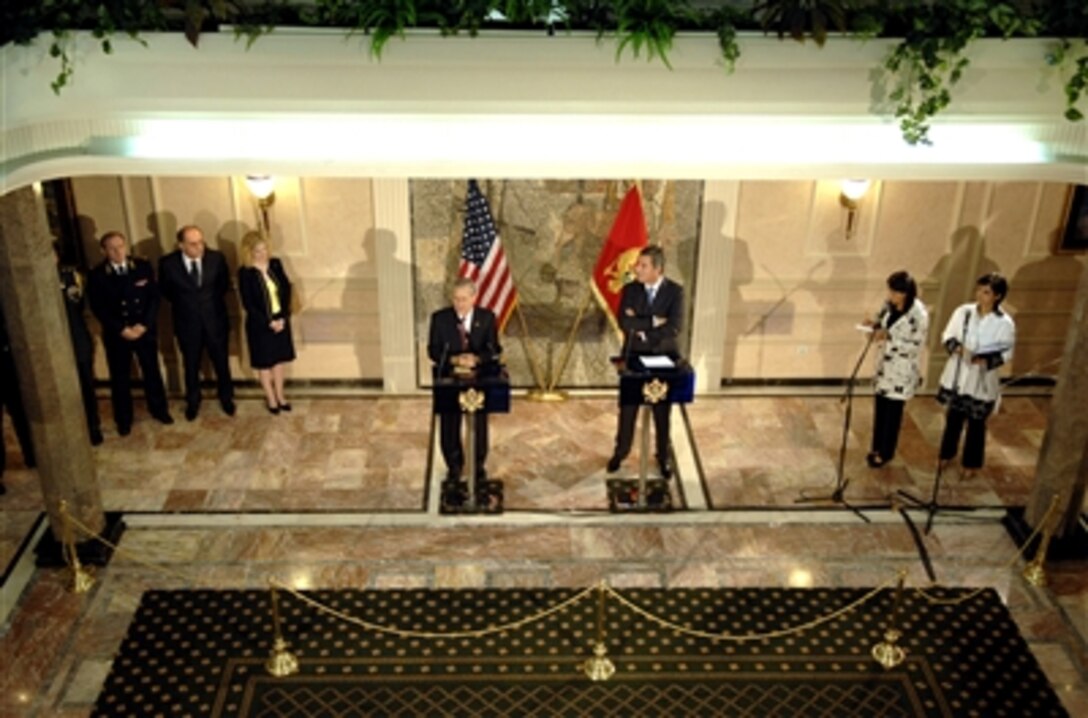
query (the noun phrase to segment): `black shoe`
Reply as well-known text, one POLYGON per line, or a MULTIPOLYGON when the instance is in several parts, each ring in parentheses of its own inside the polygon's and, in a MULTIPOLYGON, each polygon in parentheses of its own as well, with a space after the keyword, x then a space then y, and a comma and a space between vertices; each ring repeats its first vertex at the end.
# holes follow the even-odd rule
POLYGON ((266 402, 266 410, 273 415, 277 415, 281 412, 281 407, 275 407, 269 406, 266 402))
POLYGON ((667 480, 672 478, 672 468, 670 463, 666 460, 658 460, 658 464, 660 473, 662 478, 667 480))
POLYGON ((197 417, 199 410, 199 405, 191 404, 186 407, 184 415, 187 421, 194 421, 197 417))
POLYGON ((89 430, 90 442, 92 446, 98 446, 102 444, 104 440, 104 438, 100 428, 94 427, 89 430))
POLYGON ((236 408, 235 404, 232 400, 228 399, 220 402, 223 412, 228 416, 233 417, 236 412, 236 408))
POLYGON ((612 456, 608 462, 606 468, 609 473, 613 473, 617 471, 620 467, 622 462, 621 458, 617 456, 612 456))
POLYGON ((153 418, 165 425, 172 425, 174 421, 171 415, 167 412, 163 412, 159 413, 153 414, 153 418))
POLYGON ((131 425, 127 424, 123 425, 118 425, 117 429, 119 435, 123 437, 128 436, 131 432, 131 425))
POLYGON ((279 404, 279 410, 285 412, 291 412, 292 408, 291 404, 286 402, 279 404))
POLYGON ((1 481, 0 483, 0 495, 5 495, 7 490, 5 486, 1 481))

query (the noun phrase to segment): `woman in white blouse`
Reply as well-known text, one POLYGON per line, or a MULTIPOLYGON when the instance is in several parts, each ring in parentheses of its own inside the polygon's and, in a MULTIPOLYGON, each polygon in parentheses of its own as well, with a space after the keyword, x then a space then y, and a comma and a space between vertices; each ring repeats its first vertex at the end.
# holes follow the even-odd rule
POLYGON ((917 297, 917 284, 907 271, 897 271, 887 278, 888 296, 886 304, 875 322, 870 323, 875 333, 874 340, 881 342, 876 358, 874 422, 870 452, 866 459, 870 467, 877 468, 891 461, 896 451, 905 402, 913 397, 921 382, 920 355, 927 336, 929 320, 925 306, 917 297))
POLYGON ((989 273, 976 281, 975 302, 960 306, 953 313, 942 335, 942 343, 951 356, 941 376, 938 400, 947 406, 946 423, 940 447, 940 459, 943 466, 956 456, 965 422, 967 428, 962 457, 964 476, 970 476, 983 466, 985 443, 986 419, 993 411, 1000 396, 1000 380, 997 369, 1011 360, 1015 339, 1015 326, 1013 320, 1000 306, 1008 291, 1008 282, 1000 273, 989 273))

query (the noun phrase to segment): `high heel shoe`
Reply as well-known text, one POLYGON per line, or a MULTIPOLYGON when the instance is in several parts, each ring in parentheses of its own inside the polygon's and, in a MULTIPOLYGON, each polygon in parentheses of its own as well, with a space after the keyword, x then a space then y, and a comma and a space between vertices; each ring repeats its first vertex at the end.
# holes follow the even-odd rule
POLYGON ((281 411, 280 407, 273 407, 266 404, 266 408, 269 412, 270 413, 274 415, 278 415, 281 411))
POLYGON ((292 407, 290 403, 284 402, 284 403, 279 404, 278 410, 285 412, 292 412, 292 407))

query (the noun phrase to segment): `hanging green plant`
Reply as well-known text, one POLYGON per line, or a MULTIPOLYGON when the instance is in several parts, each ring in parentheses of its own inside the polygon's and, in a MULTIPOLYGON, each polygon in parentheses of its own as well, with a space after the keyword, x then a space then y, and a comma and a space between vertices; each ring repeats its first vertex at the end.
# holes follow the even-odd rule
POLYGON ((696 18, 686 0, 617 0, 612 4, 615 17, 615 34, 619 41, 616 52, 617 61, 621 58, 625 49, 630 47, 634 57, 638 57, 644 47, 648 62, 657 56, 669 69, 673 69, 667 57, 678 27, 692 24, 696 18))
POLYGON ((919 5, 915 13, 907 16, 909 24, 903 40, 895 47, 883 66, 892 88, 888 98, 895 103, 894 113, 904 138, 910 144, 930 144, 929 133, 931 120, 951 103, 951 89, 959 82, 970 61, 965 52, 971 42, 988 34, 997 34, 1006 39, 1014 35, 1032 36, 1039 30, 1039 20, 1021 14, 1013 5, 1003 2, 994 3, 989 0, 944 0, 939 3, 919 5))
POLYGON ((765 0, 755 5, 753 12, 760 21, 764 30, 777 32, 779 39, 783 39, 787 34, 796 41, 803 42, 810 34, 818 46, 823 46, 832 27, 841 32, 845 31, 847 11, 850 4, 849 0, 765 0))
POLYGON ((1062 70, 1070 72, 1069 78, 1066 82, 1064 89, 1066 100, 1066 107, 1063 114, 1066 119, 1073 122, 1082 121, 1085 115, 1077 106, 1081 99, 1088 91, 1088 42, 1080 41, 1081 55, 1075 58, 1073 43, 1067 39, 1063 39, 1052 52, 1046 55, 1046 63, 1062 70))
POLYGON ((315 24, 327 24, 350 29, 350 33, 361 32, 370 36, 370 53, 375 59, 379 59, 386 44, 392 37, 404 37, 406 28, 417 26, 419 18, 414 0, 317 0, 315 8, 306 18, 315 24))

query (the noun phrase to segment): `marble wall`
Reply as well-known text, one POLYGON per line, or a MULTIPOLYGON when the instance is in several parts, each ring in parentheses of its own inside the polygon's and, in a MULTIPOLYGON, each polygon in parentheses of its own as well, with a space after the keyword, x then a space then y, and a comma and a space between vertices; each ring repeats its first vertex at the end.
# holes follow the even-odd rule
MULTIPOLYGON (((629 183, 618 181, 592 180, 550 181, 498 180, 480 182, 497 224, 518 293, 524 326, 515 312, 501 340, 513 384, 534 386, 530 357, 535 361, 545 385, 554 382, 568 338, 584 306, 568 364, 557 386, 613 386, 616 377, 608 358, 620 351, 621 343, 602 309, 590 293, 590 277, 629 183)), ((416 180, 411 185, 417 300, 417 331, 424 360, 429 313, 445 305, 459 265, 466 181, 416 180)), ((701 194, 701 182, 643 181, 641 189, 650 242, 662 245, 666 254, 666 273, 690 292, 681 346, 686 346, 690 320, 701 194)), ((421 366, 421 378, 429 375, 421 366)))

